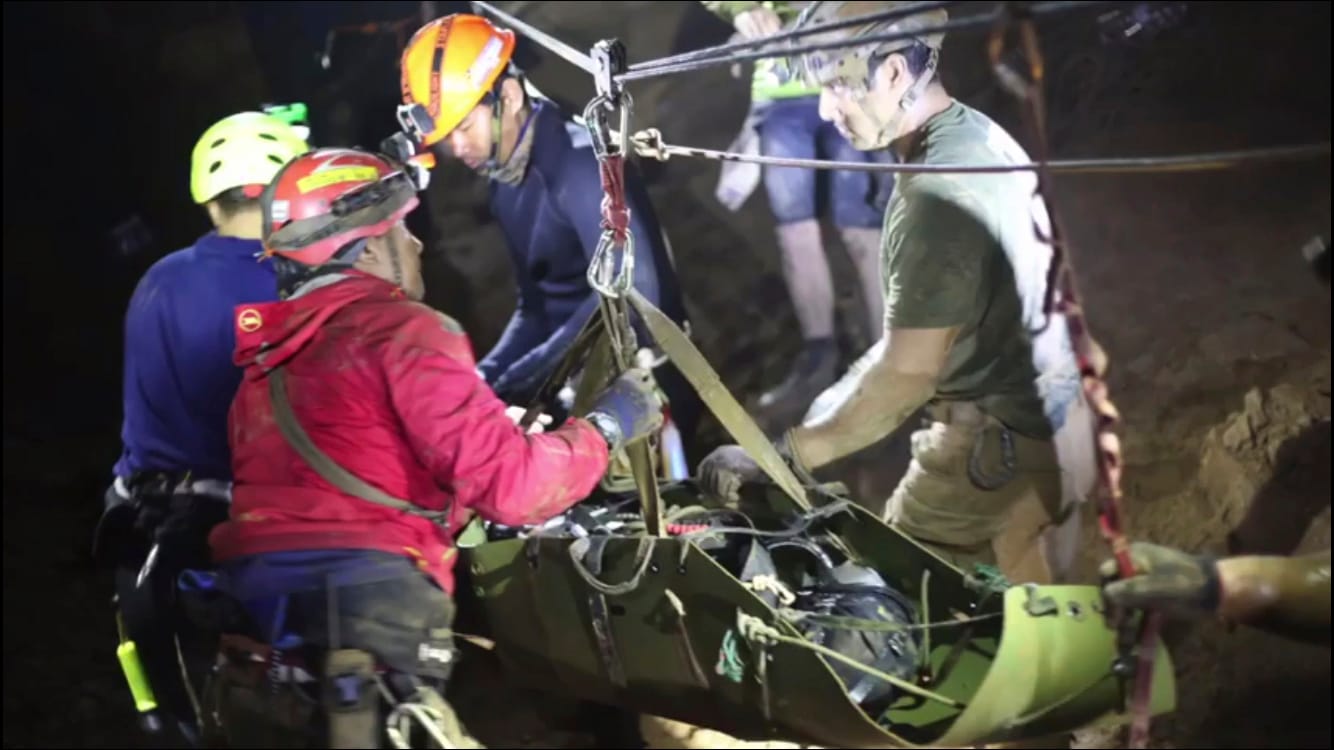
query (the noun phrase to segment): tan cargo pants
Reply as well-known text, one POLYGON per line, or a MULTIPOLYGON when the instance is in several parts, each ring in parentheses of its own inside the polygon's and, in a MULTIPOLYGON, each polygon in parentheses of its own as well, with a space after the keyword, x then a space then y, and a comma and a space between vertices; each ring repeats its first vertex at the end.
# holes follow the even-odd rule
POLYGON ((1071 406, 1069 418, 1055 441, 1038 440, 1015 433, 971 403, 942 403, 928 407, 929 424, 912 435, 912 463, 885 507, 884 520, 967 572, 975 563, 995 565, 1013 582, 1049 583, 1066 579, 1072 565, 1079 528, 1078 508, 1092 486, 1092 434, 1082 399, 1071 406), (1058 459, 1058 444, 1081 446, 1077 461, 1058 459))

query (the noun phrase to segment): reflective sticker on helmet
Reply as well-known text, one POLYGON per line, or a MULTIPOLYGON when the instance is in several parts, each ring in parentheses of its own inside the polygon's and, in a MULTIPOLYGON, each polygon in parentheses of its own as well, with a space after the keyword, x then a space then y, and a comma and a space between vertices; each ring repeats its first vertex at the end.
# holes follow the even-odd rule
POLYGON ((352 166, 332 169, 327 171, 316 172, 297 180, 297 189, 303 194, 318 189, 339 183, 359 181, 374 181, 378 179, 379 173, 375 167, 367 166, 352 166))
POLYGON ((270 207, 271 221, 275 224, 279 224, 284 223, 290 219, 290 202, 287 200, 273 200, 270 207))
POLYGON ((262 327, 263 323, 262 317, 256 308, 245 308, 238 313, 237 321, 237 325, 240 330, 247 333, 253 332, 262 327))
POLYGON ((478 89, 483 86, 487 77, 497 67, 503 47, 503 42, 500 37, 493 36, 488 41, 477 58, 469 68, 467 74, 473 86, 478 89))

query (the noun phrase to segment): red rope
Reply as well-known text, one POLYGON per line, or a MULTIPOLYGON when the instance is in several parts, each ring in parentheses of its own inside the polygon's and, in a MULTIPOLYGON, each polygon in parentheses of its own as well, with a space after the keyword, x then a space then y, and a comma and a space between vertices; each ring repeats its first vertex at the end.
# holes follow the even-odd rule
POLYGON ((610 231, 618 245, 624 245, 629 232, 630 213, 625 200, 624 175, 624 154, 610 154, 600 159, 600 173, 603 192, 601 228, 605 231, 610 231))
MULTIPOLYGON (((1110 546, 1122 577, 1133 576, 1136 572, 1122 524, 1122 465, 1120 440, 1114 431, 1120 420, 1103 377, 1107 367, 1106 357, 1088 330, 1065 242, 1065 235, 1051 198, 1051 184, 1042 92, 1045 67, 1032 18, 1023 14, 1018 18, 1002 17, 994 29, 989 44, 990 59, 1004 86, 1028 105, 1024 110, 1039 153, 1038 190, 1048 213, 1050 236, 1042 237, 1044 233, 1035 225, 1039 236, 1049 241, 1053 249, 1052 270, 1049 280, 1049 295, 1044 306, 1049 318, 1054 310, 1064 319, 1080 371, 1084 395, 1098 418, 1094 436, 1099 468, 1098 498, 1100 534, 1110 546), (1019 20, 1019 30, 1032 81, 1024 83, 1000 61, 1007 24, 1019 20)), ((1151 611, 1147 613, 1140 634, 1134 681, 1128 706, 1131 716, 1129 748, 1147 748, 1149 740, 1152 675, 1156 657, 1159 614, 1151 611)), ((1113 617, 1120 635, 1125 612, 1115 612, 1113 617)))

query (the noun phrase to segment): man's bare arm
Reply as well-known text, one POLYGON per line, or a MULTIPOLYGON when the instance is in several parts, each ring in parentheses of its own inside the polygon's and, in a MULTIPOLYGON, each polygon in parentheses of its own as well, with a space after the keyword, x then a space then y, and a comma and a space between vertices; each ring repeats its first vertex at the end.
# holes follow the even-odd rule
POLYGON ((933 397, 938 379, 959 329, 959 327, 928 329, 892 329, 885 332, 886 342, 880 354, 855 381, 843 400, 831 409, 792 430, 788 438, 795 458, 809 471, 862 449, 887 436, 914 412, 933 397))
POLYGON ((1218 611, 1223 617, 1274 633, 1306 642, 1329 644, 1331 621, 1331 555, 1329 549, 1319 553, 1292 557, 1270 556, 1241 556, 1219 560, 1217 564, 1221 595, 1218 611))

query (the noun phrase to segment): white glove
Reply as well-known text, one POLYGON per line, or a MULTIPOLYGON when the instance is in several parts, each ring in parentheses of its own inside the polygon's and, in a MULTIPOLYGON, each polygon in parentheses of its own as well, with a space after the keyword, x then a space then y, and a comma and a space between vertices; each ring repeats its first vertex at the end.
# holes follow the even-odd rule
MULTIPOLYGON (((540 414, 534 422, 529 428, 527 434, 536 434, 544 432, 546 426, 552 423, 552 416, 545 414, 540 414)), ((518 406, 506 406, 506 413, 517 426, 526 412, 525 408, 518 406)))

